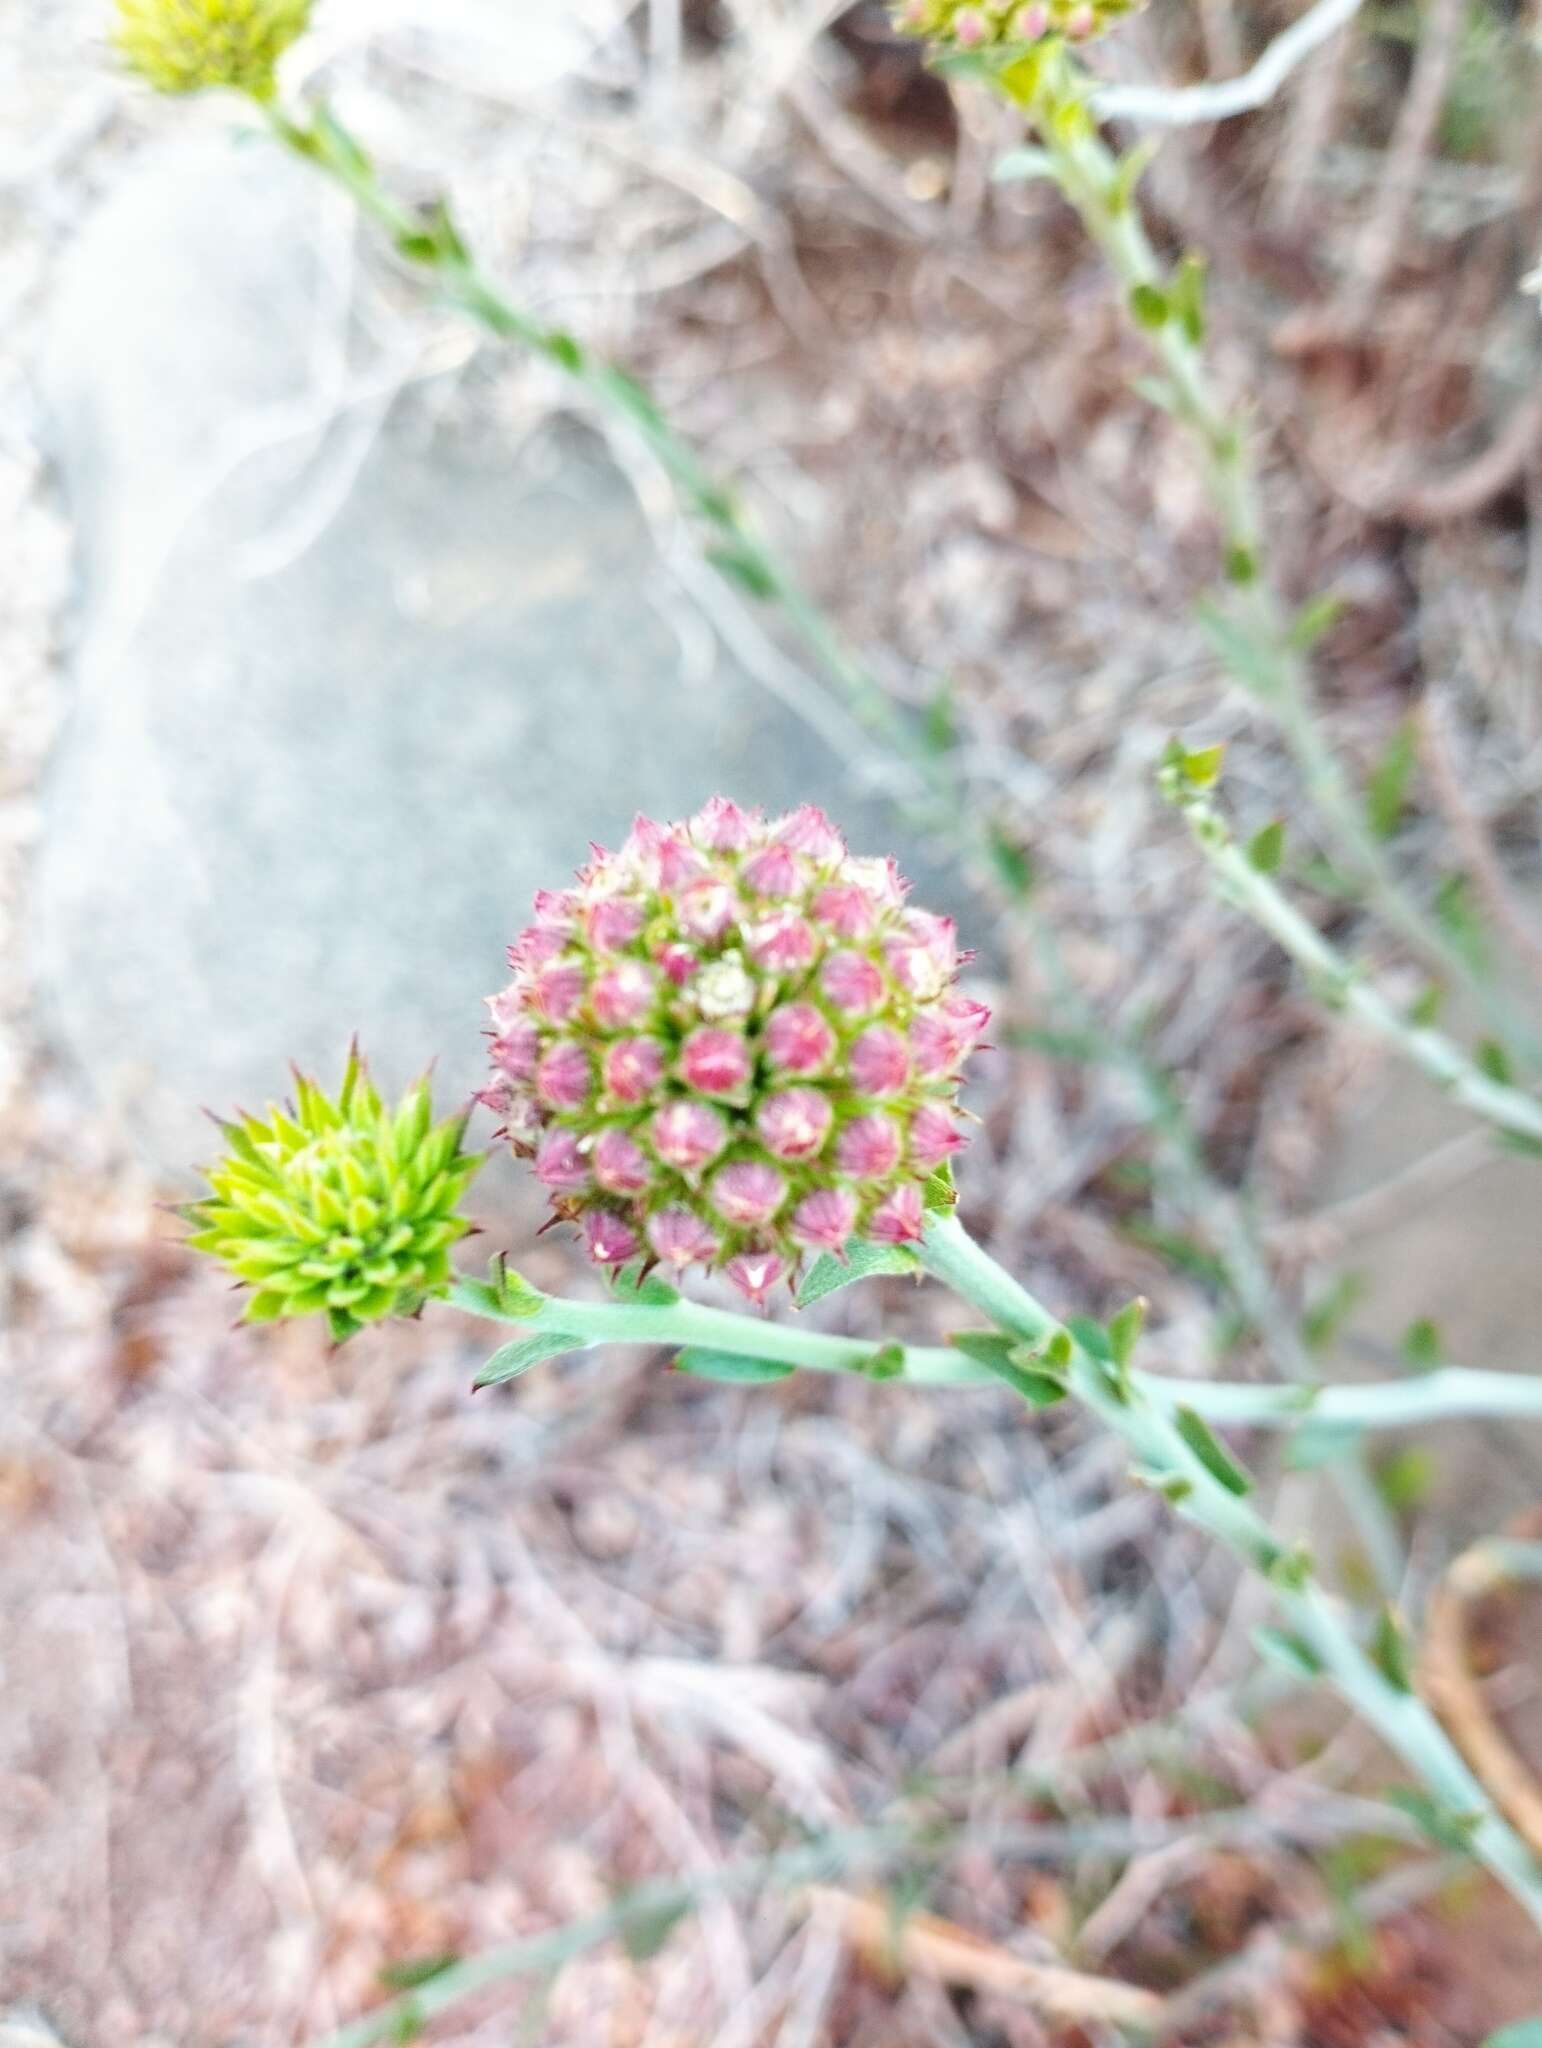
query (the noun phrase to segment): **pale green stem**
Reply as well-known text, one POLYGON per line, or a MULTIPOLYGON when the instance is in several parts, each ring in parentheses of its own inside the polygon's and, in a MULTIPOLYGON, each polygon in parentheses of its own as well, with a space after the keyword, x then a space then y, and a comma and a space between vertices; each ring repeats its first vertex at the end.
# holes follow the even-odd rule
MULTIPOLYGON (((1133 1376, 1120 1377, 1073 1343, 1069 1382, 1074 1396, 1127 1442, 1138 1474, 1167 1491, 1178 1513, 1204 1530, 1267 1580, 1279 1613, 1331 1686, 1409 1767, 1443 1809, 1464 1819, 1472 1852, 1506 1886, 1542 1929, 1542 1872, 1424 1703, 1358 1647, 1342 1607, 1319 1587, 1306 1559, 1288 1554, 1247 1499, 1221 1481, 1168 1412, 1133 1376)), ((920 1254, 926 1268, 983 1313, 998 1329, 1037 1347, 1063 1334, 1065 1327, 970 1238, 954 1217, 932 1217, 920 1254)))
MULTIPOLYGON (((1141 328, 1170 381, 1172 408, 1198 440, 1228 564, 1236 645, 1220 649, 1234 676, 1275 718, 1342 857, 1385 922, 1439 974, 1468 988, 1496 1029, 1507 1032, 1532 1061, 1542 1052, 1533 1033, 1434 920, 1408 895, 1367 821, 1363 804, 1321 731, 1309 672, 1270 577, 1249 437, 1214 389, 1202 341, 1175 311, 1154 330, 1141 328)), ((1077 104, 1086 82, 1073 60, 1065 57, 1044 67, 1024 90, 1014 90, 1010 74, 995 81, 1032 122, 1054 180, 1105 257, 1120 285, 1127 314, 1142 289, 1169 294, 1173 279, 1144 231, 1136 197, 1122 187, 1119 159, 1085 119, 1065 112, 1077 104)))
MULTIPOLYGON (((1321 1424, 1366 1432, 1412 1428, 1465 1417, 1542 1418, 1542 1377, 1450 1367, 1403 1379, 1354 1385, 1277 1385, 1175 1378, 1136 1370, 1130 1377, 1158 1405, 1169 1411, 1183 1404, 1208 1420, 1237 1427, 1282 1430, 1321 1424)), ((510 1312, 498 1318, 534 1333, 560 1332, 575 1339, 574 1349, 617 1343, 716 1351, 815 1372, 864 1375, 878 1353, 878 1340, 838 1336, 735 1311, 714 1309, 680 1297, 672 1302, 591 1301, 548 1296, 536 1311, 510 1312)), ((990 1368, 951 1346, 884 1346, 900 1363, 891 1383, 916 1386, 1000 1389, 1002 1381, 990 1368)), ((448 1296, 451 1305, 484 1319, 493 1313, 483 1282, 461 1281, 448 1296)))
POLYGON ((1467 1110, 1506 1131, 1534 1143, 1542 1143, 1542 1101, 1490 1075, 1447 1035, 1409 1020, 1352 966, 1291 903, 1277 883, 1236 843, 1216 807, 1200 794, 1180 792, 1178 799, 1196 840, 1228 898, 1246 911, 1310 974, 1317 997, 1350 1013, 1394 1047, 1467 1110))

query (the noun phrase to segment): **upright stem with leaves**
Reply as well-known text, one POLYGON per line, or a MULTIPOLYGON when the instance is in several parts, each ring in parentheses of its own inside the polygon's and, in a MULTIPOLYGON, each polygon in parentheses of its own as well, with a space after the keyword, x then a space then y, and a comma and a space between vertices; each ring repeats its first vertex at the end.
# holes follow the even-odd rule
POLYGON ((1249 432, 1219 394, 1206 355, 1206 265, 1192 252, 1171 266, 1159 258, 1141 218, 1137 185, 1150 157, 1142 146, 1120 156, 1102 138, 1090 108, 1095 84, 1063 41, 1053 40, 1033 49, 950 54, 939 60, 941 69, 985 82, 1023 111, 1036 145, 1009 154, 998 166, 999 179, 1045 177, 1057 186, 1105 257, 1121 289, 1124 310, 1155 353, 1162 375, 1140 389, 1189 428, 1198 448, 1222 541, 1225 594, 1203 606, 1202 615, 1225 667, 1278 724, 1344 867, 1388 927, 1444 981, 1464 987, 1489 1021, 1530 1064, 1542 1061, 1542 1041, 1425 908, 1409 894, 1368 822, 1363 800, 1323 732, 1306 655, 1332 610, 1312 604, 1292 618, 1273 581, 1249 432))

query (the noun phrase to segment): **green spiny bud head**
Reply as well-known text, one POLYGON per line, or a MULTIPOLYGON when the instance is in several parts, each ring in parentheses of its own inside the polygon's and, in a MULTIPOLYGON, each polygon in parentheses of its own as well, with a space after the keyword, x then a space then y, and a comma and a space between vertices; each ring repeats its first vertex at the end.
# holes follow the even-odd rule
POLYGON ((1145 0, 901 0, 893 15, 898 29, 941 45, 967 51, 1006 46, 1031 47, 1056 37, 1080 43, 1100 35, 1145 4, 1145 0))
POLYGON ((483 1157, 462 1152, 465 1113, 434 1124, 427 1082, 418 1082, 395 1108, 384 1104, 355 1048, 335 1099, 297 1071, 293 1102, 220 1124, 228 1148, 220 1162, 206 1173, 211 1195, 183 1209, 191 1247, 212 1257, 252 1291, 243 1319, 253 1323, 324 1313, 339 1343, 371 1321, 414 1314, 424 1301, 447 1293, 451 1280, 450 1250, 471 1226, 456 1208, 483 1157))
POLYGON ((277 62, 308 27, 312 0, 116 0, 115 46, 128 65, 157 91, 174 95, 218 87, 243 92, 261 101, 273 97, 277 62))

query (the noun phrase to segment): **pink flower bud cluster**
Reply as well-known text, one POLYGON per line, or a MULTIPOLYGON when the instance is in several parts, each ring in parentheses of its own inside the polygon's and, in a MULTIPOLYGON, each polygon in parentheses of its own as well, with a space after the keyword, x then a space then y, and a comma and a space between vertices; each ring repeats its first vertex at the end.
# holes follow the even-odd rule
POLYGON ((1077 43, 1100 35, 1145 4, 1145 0, 901 0, 894 12, 895 25, 907 33, 965 50, 1004 45, 1032 46, 1056 35, 1077 43))
POLYGON ((580 1225, 591 1257, 612 1267, 639 1256, 679 1272, 696 1264, 720 1269, 756 1303, 809 1253, 839 1252, 852 1237, 898 1246, 921 1236, 924 1181, 963 1145, 954 1110, 961 1072, 989 1017, 956 986, 961 961, 951 920, 907 906, 907 886, 892 860, 852 858, 839 832, 811 805, 774 820, 716 797, 686 823, 662 825, 640 817, 619 852, 596 848, 573 888, 537 895, 534 921, 510 948, 513 982, 491 1001, 493 1082, 480 1098, 502 1116, 514 1151, 531 1159, 558 1215, 580 1225))

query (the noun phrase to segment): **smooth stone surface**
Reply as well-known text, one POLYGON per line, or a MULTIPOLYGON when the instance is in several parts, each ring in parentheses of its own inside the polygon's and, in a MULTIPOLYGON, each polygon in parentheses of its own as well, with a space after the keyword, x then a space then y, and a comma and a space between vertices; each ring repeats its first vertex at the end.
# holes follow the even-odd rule
MULTIPOLYGON (((35 953, 46 1018, 101 1102, 174 1173, 209 1149, 197 1107, 256 1103, 282 1087, 288 1057, 334 1073, 355 1030, 392 1086, 437 1057, 446 1096, 478 1085, 484 996, 504 980, 504 952, 536 886, 562 884, 595 838, 614 844, 638 809, 679 816, 717 789, 780 809, 807 798, 826 804, 862 851, 894 848, 920 882, 925 870, 879 800, 855 798, 838 754, 774 694, 729 663, 689 663, 669 615, 674 598, 625 482, 591 440, 553 424, 520 447, 495 423, 478 379, 336 411, 336 227, 309 174, 260 144, 214 141, 163 151, 115 194, 73 250, 58 291, 46 375, 60 470, 81 534, 76 698, 45 798, 35 953)), ((354 383, 383 381, 355 344, 354 383)), ((949 908, 951 892, 930 881, 925 898, 949 908)))

